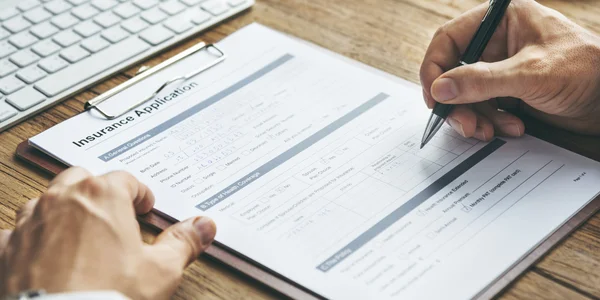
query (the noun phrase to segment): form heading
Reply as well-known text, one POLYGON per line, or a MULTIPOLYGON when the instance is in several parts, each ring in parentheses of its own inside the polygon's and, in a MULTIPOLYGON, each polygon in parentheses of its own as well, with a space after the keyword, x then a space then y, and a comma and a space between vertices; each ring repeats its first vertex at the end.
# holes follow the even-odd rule
POLYGON ((190 83, 179 87, 173 90, 173 92, 164 96, 156 98, 144 107, 138 108, 133 110, 132 113, 121 119, 92 133, 85 137, 72 141, 72 143, 78 147, 82 147, 94 142, 110 133, 135 121, 135 120, 158 111, 165 104, 192 90, 199 85, 195 82, 190 82, 190 83))

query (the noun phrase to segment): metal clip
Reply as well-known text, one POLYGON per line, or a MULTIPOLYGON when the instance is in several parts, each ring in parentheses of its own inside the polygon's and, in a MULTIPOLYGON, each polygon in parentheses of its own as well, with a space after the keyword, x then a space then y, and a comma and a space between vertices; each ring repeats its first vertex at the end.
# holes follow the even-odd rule
POLYGON ((225 53, 213 44, 200 43, 151 68, 143 65, 137 72, 138 75, 118 86, 99 96, 85 103, 84 110, 87 111, 94 109, 100 113, 104 117, 109 120, 117 118, 132 110, 136 107, 156 97, 163 89, 172 84, 179 81, 184 81, 201 73, 213 67, 226 59, 225 53), (113 115, 100 109, 98 105, 119 93, 172 65, 188 57, 201 51, 212 49, 216 50, 216 59, 210 63, 185 75, 170 79, 164 83, 153 93, 148 97, 142 99, 134 104, 126 110, 113 115))

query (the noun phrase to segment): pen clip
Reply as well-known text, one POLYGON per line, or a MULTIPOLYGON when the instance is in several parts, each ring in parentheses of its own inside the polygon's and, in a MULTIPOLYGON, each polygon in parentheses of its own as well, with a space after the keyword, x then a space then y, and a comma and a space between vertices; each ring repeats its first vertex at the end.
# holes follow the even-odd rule
POLYGON ((496 2, 496 0, 489 0, 489 4, 488 9, 486 12, 486 13, 482 19, 482 22, 484 22, 491 12, 496 2))
POLYGON ((226 59, 226 54, 214 44, 208 44, 200 43, 165 61, 150 69, 138 71, 138 75, 120 85, 97 97, 85 103, 84 107, 84 111, 88 111, 93 109, 99 112, 105 119, 112 120, 121 116, 132 110, 136 107, 152 99, 156 96, 164 89, 175 82, 184 81, 197 75, 207 70, 220 63, 226 59), (160 86, 149 96, 137 102, 127 109, 117 114, 112 114, 104 111, 98 107, 98 105, 132 86, 174 64, 186 58, 203 50, 208 50, 209 53, 214 54, 217 58, 210 63, 202 67, 187 74, 168 80, 160 86), (213 49, 218 53, 211 53, 209 49, 213 49))

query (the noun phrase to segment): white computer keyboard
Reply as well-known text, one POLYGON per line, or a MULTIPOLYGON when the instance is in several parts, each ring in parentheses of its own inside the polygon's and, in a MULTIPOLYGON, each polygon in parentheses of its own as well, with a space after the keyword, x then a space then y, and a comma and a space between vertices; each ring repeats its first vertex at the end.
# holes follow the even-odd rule
POLYGON ((119 71, 252 6, 255 0, 31 0, 14 1, 0 0, 0 132, 36 113, 119 71))

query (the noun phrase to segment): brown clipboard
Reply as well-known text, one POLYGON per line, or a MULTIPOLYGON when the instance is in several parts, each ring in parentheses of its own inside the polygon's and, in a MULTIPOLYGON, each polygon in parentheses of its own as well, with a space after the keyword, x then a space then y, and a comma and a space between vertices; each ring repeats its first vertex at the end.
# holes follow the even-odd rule
MULTIPOLYGON (((282 296, 294 299, 324 299, 320 295, 254 261, 250 258, 219 243, 215 243, 204 253, 212 258, 262 284, 274 290, 282 296)), ((531 266, 557 245, 572 232, 584 223, 600 209, 600 196, 593 200, 559 228, 544 240, 476 295, 473 299, 489 299, 500 293, 531 266)), ((600 138, 581 136, 557 129, 530 119, 526 119, 527 132, 537 137, 592 159, 600 161, 600 138)), ((27 140, 18 145, 16 152, 17 157, 53 175, 57 174, 68 167, 67 166, 29 145, 27 140)), ((139 222, 159 231, 163 230, 175 222, 177 220, 153 211, 137 218, 139 222)))

